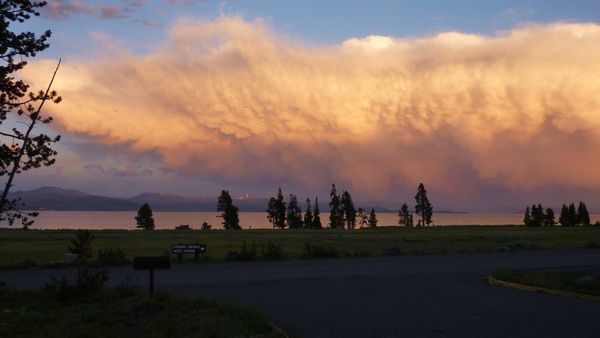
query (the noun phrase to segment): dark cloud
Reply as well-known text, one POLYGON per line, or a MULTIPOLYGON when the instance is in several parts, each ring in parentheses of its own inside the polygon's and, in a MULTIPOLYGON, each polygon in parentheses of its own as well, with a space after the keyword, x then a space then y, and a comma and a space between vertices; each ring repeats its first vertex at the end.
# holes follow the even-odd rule
POLYGON ((142 167, 141 165, 135 165, 124 167, 114 167, 106 166, 99 164, 88 164, 83 167, 88 171, 95 174, 101 174, 106 175, 106 174, 118 177, 146 177, 154 175, 154 171, 150 169, 142 167))

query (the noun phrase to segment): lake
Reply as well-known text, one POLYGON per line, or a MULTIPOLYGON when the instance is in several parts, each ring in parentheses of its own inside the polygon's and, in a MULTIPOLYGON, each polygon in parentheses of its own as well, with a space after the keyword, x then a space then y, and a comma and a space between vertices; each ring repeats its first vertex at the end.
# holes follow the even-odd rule
MULTIPOLYGON (((91 229, 135 229, 135 220, 136 212, 130 211, 41 211, 31 229, 76 229, 80 228, 91 229)), ((443 226, 462 225, 493 225, 522 224, 523 214, 489 213, 439 213, 432 216, 435 225, 443 226)), ((198 229, 203 222, 207 222, 212 225, 214 229, 222 229, 221 219, 217 217, 218 212, 163 212, 157 211, 154 215, 157 229, 172 229, 181 224, 188 224, 193 228, 198 229)), ((245 229, 273 228, 267 220, 265 212, 239 212, 241 226, 245 229)), ((396 213, 378 213, 379 226, 390 225, 397 225, 398 217, 396 213)), ((324 227, 328 222, 329 213, 322 213, 321 217, 324 227)), ((592 223, 600 218, 599 213, 592 216, 592 223)), ((1 227, 7 227, 4 223, 1 227)))

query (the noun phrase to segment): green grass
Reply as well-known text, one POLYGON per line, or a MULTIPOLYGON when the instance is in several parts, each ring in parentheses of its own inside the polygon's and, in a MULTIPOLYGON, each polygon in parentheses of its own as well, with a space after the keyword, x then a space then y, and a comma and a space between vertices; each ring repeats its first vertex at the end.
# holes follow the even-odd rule
POLYGON ((494 273, 492 276, 497 279, 504 281, 531 286, 576 293, 598 296, 600 296, 600 271, 544 271, 534 270, 530 271, 512 270, 505 270, 494 273))
MULTIPOLYGON (((356 230, 298 230, 186 231, 166 230, 144 231, 123 231, 113 230, 93 231, 95 238, 93 244, 94 256, 102 249, 122 249, 128 258, 141 255, 159 255, 170 251, 170 244, 199 242, 207 244, 207 257, 202 261, 207 262, 222 261, 226 252, 230 250, 240 251, 244 240, 248 246, 256 245, 259 260, 261 251, 271 242, 281 247, 283 258, 287 259, 308 258, 306 252, 307 242, 312 248, 319 247, 334 251, 337 257, 381 255, 389 246, 398 246, 402 254, 412 255, 431 254, 473 253, 593 247, 600 247, 600 227, 552 228, 536 228, 512 226, 484 226, 480 227, 466 226, 464 227, 407 228, 393 227, 356 230)), ((36 230, 0 229, 0 268, 29 268, 33 266, 50 266, 61 262, 70 240, 75 235, 73 230, 36 230)), ((192 261, 193 257, 187 256, 187 260, 192 261)))
POLYGON ((49 338, 58 337, 228 337, 284 337, 259 314, 247 308, 220 304, 203 300, 189 300, 158 292, 153 298, 133 292, 120 293, 114 290, 104 290, 97 294, 61 302, 47 294, 40 292, 10 290, 6 288, 0 288, 0 330, 2 337, 42 337, 49 338))

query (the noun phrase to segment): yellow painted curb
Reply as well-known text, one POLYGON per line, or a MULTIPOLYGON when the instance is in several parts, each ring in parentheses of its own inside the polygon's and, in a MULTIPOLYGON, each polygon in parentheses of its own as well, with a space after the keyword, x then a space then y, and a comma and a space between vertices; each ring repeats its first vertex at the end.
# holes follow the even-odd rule
POLYGON ((532 292, 546 293, 547 294, 560 296, 579 299, 584 300, 595 301, 600 302, 600 296, 591 295, 573 292, 563 291, 559 290, 527 285, 511 282, 500 280, 492 276, 488 276, 488 282, 489 284, 501 286, 520 290, 532 292))

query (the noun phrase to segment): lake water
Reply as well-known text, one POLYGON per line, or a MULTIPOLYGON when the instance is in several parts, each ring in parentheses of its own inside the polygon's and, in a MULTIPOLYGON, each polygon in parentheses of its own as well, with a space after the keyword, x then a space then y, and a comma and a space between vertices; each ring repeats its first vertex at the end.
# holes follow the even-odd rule
MULTIPOLYGON (((104 211, 100 212, 90 211, 41 211, 31 229, 76 229, 80 228, 95 229, 135 229, 135 220, 136 212, 128 211, 104 211)), ((439 213, 432 216, 435 225, 445 226, 460 225, 493 225, 522 224, 523 214, 485 213, 439 213)), ((181 224, 188 224, 193 228, 198 229, 203 222, 207 222, 212 225, 214 229, 222 229, 221 219, 217 217, 218 212, 153 212, 157 229, 172 229, 181 224)), ((273 228, 267 220, 265 212, 239 212, 240 225, 245 229, 273 228)), ((396 213, 378 213, 379 226, 390 225, 397 225, 398 217, 396 213)), ((328 222, 329 213, 322 213, 321 217, 324 227, 328 222)), ((600 218, 599 214, 591 215, 592 223, 600 218)))

